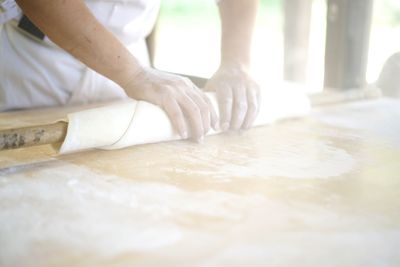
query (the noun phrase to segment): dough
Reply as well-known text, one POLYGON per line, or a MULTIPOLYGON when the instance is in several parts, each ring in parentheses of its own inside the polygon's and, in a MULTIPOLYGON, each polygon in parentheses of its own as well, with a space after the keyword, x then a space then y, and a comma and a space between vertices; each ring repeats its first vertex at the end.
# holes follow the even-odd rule
MULTIPOLYGON (((180 136, 174 130, 165 112, 158 107, 147 102, 132 100, 134 99, 128 99, 106 106, 69 114, 68 117, 68 129, 66 137, 60 149, 60 153, 67 153, 94 148, 109 149, 116 149, 140 144, 153 143, 180 139, 180 136)), ((308 99, 304 93, 298 90, 280 88, 282 89, 271 91, 264 90, 262 93, 260 112, 254 124, 256 126, 272 123, 279 119, 302 116, 307 114, 310 109, 310 104, 308 99)), ((218 113, 218 108, 215 93, 206 93, 211 100, 218 113)), ((209 134, 216 134, 216 131, 210 131, 209 134)))

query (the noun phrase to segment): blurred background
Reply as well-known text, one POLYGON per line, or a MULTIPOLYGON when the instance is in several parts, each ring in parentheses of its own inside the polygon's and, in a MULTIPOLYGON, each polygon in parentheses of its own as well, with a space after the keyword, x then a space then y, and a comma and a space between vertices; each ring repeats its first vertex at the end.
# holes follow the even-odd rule
MULTIPOLYGON (((219 65, 220 26, 217 7, 214 0, 163 0, 156 38, 156 54, 154 63, 156 68, 173 72, 206 77, 210 77, 219 65)), ((252 71, 256 79, 262 83, 284 79, 284 50, 285 0, 260 0, 260 6, 253 43, 253 66, 252 71)), ((376 81, 385 61, 394 53, 400 51, 400 0, 374 0, 372 8, 371 30, 369 35, 368 58, 366 69, 366 82, 371 83, 376 81)), ((309 34, 304 37, 308 42, 308 52, 304 68, 304 77, 298 81, 306 84, 309 91, 321 91, 324 83, 324 64, 326 43, 327 9, 327 0, 310 0, 310 9, 309 34)), ((287 56, 286 61, 290 61, 295 52, 287 56)))

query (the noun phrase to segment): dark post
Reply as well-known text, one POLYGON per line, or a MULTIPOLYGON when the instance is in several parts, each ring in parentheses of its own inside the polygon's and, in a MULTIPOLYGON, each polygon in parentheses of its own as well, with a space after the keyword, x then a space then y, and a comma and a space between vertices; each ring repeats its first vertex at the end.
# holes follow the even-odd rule
POLYGON ((366 70, 368 55, 369 41, 373 4, 373 0, 328 0, 326 49, 325 54, 325 77, 324 84, 326 88, 336 88, 341 89, 360 88, 365 86, 366 82, 366 70))

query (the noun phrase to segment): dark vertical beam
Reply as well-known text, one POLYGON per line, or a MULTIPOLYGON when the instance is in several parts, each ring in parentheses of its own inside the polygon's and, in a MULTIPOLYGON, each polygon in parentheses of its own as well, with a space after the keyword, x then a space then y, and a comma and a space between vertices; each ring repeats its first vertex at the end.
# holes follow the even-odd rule
POLYGON ((324 84, 326 88, 335 88, 342 89, 359 88, 365 86, 366 82, 366 71, 368 55, 370 30, 373 6, 373 0, 328 0, 327 21, 327 30, 325 60, 325 77, 324 84))
POLYGON ((312 0, 284 0, 284 79, 287 80, 297 82, 304 82, 306 79, 309 42, 310 25, 311 15, 312 0))

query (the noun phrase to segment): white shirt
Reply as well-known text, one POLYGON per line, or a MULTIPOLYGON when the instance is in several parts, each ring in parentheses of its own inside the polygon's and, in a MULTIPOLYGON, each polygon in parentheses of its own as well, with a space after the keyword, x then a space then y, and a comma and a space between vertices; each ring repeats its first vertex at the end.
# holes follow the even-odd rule
MULTIPOLYGON (((88 103, 126 97, 124 90, 108 79, 90 69, 48 39, 41 41, 36 39, 17 27, 17 18, 0 26, 0 111, 4 110, 59 105, 88 103)), ((142 64, 147 65, 149 64, 145 38, 151 31, 158 15, 160 0, 85 0, 87 5, 97 19, 109 30, 119 38, 142 64)))

